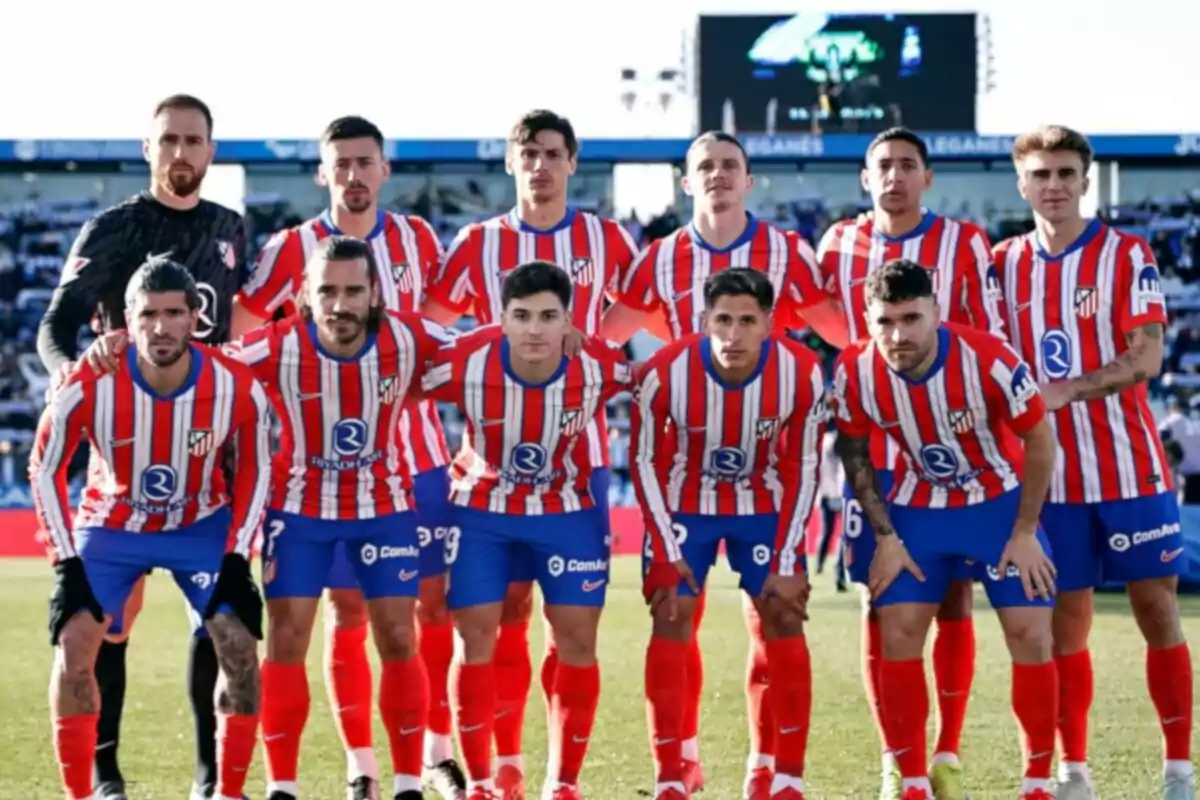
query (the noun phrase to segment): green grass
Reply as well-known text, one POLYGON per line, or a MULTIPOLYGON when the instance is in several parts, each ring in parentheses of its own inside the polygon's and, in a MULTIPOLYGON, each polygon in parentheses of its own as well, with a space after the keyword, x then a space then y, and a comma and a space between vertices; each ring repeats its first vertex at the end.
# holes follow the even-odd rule
MULTIPOLYGON (((192 731, 183 677, 188 633, 181 596, 167 576, 154 576, 148 586, 146 606, 132 638, 122 757, 133 800, 177 800, 185 796, 192 771, 192 731)), ((45 613, 51 573, 44 563, 34 560, 0 560, 0 616, 5 644, 0 661, 0 799, 47 800, 62 798, 51 748, 46 689, 51 653, 46 641, 45 613)), ((811 601, 810 641, 816 690, 807 780, 810 798, 872 798, 877 791, 878 759, 876 736, 863 698, 859 673, 859 612, 856 594, 838 594, 822 579, 811 601)), ((636 562, 624 558, 616 564, 600 641, 604 686, 600 713, 582 784, 590 800, 633 800, 652 787, 642 690, 643 658, 649 622, 637 586, 636 562)), ((1096 704, 1093 714, 1093 770, 1103 797, 1124 800, 1159 797, 1161 759, 1158 726, 1145 690, 1142 642, 1122 596, 1102 596, 1093 635, 1097 674, 1096 704)), ((715 571, 703 636, 706 672, 701 740, 709 786, 702 798, 729 800, 739 797, 746 746, 743 692, 745 639, 736 587, 728 572, 715 571)), ((975 799, 1016 797, 1020 763, 1015 724, 1009 709, 1009 664, 994 616, 982 607, 978 615, 979 665, 962 753, 975 799)), ((303 750, 301 784, 308 798, 341 798, 344 763, 321 682, 319 644, 310 659, 313 706, 303 750)), ((530 789, 540 789, 545 737, 541 700, 535 681, 526 733, 530 789)), ((1185 600, 1185 628, 1192 641, 1200 640, 1200 599, 1185 600)), ((249 783, 252 797, 263 798, 261 755, 249 783)), ((381 763, 387 763, 382 730, 375 736, 381 763)), ((540 625, 534 625, 534 654, 541 654, 540 625)))

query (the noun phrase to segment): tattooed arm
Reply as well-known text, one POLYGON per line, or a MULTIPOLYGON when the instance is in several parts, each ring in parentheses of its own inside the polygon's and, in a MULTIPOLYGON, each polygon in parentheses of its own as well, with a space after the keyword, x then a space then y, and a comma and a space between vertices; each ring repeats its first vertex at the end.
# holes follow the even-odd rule
POLYGON ((1164 327, 1161 323, 1151 322, 1134 329, 1125 337, 1129 348, 1100 369, 1087 373, 1069 381, 1074 400, 1086 400, 1102 398, 1117 393, 1158 375, 1161 370, 1164 354, 1164 327))
POLYGON ((854 437, 843 432, 838 436, 836 447, 844 469, 847 482, 853 490, 855 498, 862 508, 864 515, 871 525, 877 537, 894 536, 895 532, 891 522, 875 468, 871 462, 868 437, 854 437))
POLYGON ((221 612, 214 615, 206 621, 206 627, 212 638, 220 670, 217 692, 217 711, 229 715, 256 715, 259 711, 260 686, 257 641, 244 624, 232 614, 221 612))

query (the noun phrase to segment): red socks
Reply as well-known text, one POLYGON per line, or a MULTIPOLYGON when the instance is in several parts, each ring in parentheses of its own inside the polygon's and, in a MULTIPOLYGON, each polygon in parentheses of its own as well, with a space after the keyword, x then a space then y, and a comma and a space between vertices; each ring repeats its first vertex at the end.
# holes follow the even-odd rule
POLYGON ((54 728, 54 744, 62 782, 68 796, 74 800, 92 797, 93 792, 93 763, 97 741, 97 724, 98 714, 82 714, 56 718, 54 728))
POLYGON ((690 700, 687 682, 681 679, 688 669, 689 644, 652 636, 647 651, 645 667, 645 691, 652 749, 657 763, 657 782, 682 782, 682 743, 685 706, 690 700))
POLYGON ((259 717, 255 715, 228 715, 218 711, 217 716, 217 749, 218 781, 214 794, 218 797, 242 797, 249 768, 253 760, 258 738, 259 717))
POLYGON ((768 654, 769 646, 763 637, 761 620, 755 614, 749 621, 750 645, 746 675, 746 693, 750 740, 750 750, 752 754, 769 756, 775 754, 775 723, 768 688, 770 672, 768 654))
POLYGON ((558 663, 554 675, 553 693, 554 707, 551 715, 558 728, 557 740, 559 756, 559 773, 556 779, 561 783, 576 785, 586 755, 600 695, 600 670, 597 664, 587 667, 577 667, 558 663))
POLYGON ((975 632, 972 618, 958 620, 938 620, 933 648, 932 659, 939 712, 939 732, 935 753, 958 753, 965 721, 975 669, 975 632))
POLYGON ((401 776, 409 776, 419 779, 422 773, 423 739, 427 724, 430 695, 429 682, 424 660, 419 657, 403 661, 383 661, 379 701, 381 716, 389 737, 394 774, 401 776))
POLYGON ((420 654, 425 666, 429 690, 427 727, 430 732, 441 735, 450 735, 452 731, 452 719, 448 696, 448 686, 450 666, 453 658, 453 625, 448 622, 444 624, 420 626, 420 654))
POLYGON ((926 726, 929 713, 929 700, 923 658, 903 661, 882 660, 880 674, 882 713, 886 722, 887 741, 895 756, 902 778, 924 778, 927 774, 927 745, 926 726))
POLYGON ((693 635, 687 646, 687 659, 685 684, 687 693, 682 724, 681 736, 686 740, 698 738, 700 710, 704 679, 703 660, 698 635, 706 607, 706 593, 702 592, 696 599, 693 617, 693 635))
POLYGON ((372 707, 373 679, 366 649, 367 624, 353 628, 332 627, 325 653, 325 678, 332 708, 344 746, 348 750, 372 747, 372 707))
POLYGON ((1055 729, 1058 715, 1059 679, 1056 664, 1052 661, 1044 664, 1036 665, 1014 663, 1012 669, 1011 703, 1013 711, 1021 728, 1023 753, 1026 761, 1025 778, 1050 780, 1054 751, 1055 729))
POLYGON ((862 673, 865 693, 884 751, 890 747, 886 732, 882 706, 881 676, 883 659, 881 633, 878 619, 864 618, 862 649, 862 673))
POLYGON ((451 697, 455 707, 460 748, 471 781, 489 781, 492 776, 491 749, 497 704, 496 670, 493 663, 466 665, 456 661, 451 670, 451 697))
POLYGON ((812 707, 812 680, 810 656, 805 637, 796 636, 768 642, 766 648, 769 656, 770 698, 774 718, 777 722, 774 738, 776 761, 775 774, 798 778, 803 778, 812 707))
POLYGON ((501 626, 494 655, 496 698, 496 716, 494 724, 497 757, 516 756, 522 754, 522 742, 525 708, 532 680, 532 668, 528 642, 528 620, 517 624, 501 626))
POLYGON ((1193 722, 1193 674, 1189 646, 1184 643, 1167 649, 1148 649, 1146 656, 1146 673, 1150 695, 1159 717, 1164 739, 1164 759, 1174 761, 1188 761, 1191 756, 1191 738, 1193 722))
POLYGON ((1072 654, 1056 657, 1055 661, 1059 678, 1058 733, 1062 761, 1081 764, 1087 762, 1088 738, 1088 719, 1094 693, 1094 677, 1090 651, 1083 650, 1072 654))
POLYGON ((261 668, 261 707, 262 735, 269 780, 274 783, 296 782, 301 739, 310 712, 310 695, 305 664, 280 664, 266 659, 261 668))
POLYGON ((557 650, 553 642, 549 642, 540 670, 540 682, 548 715, 553 715, 555 705, 554 696, 555 674, 559 664, 557 650))

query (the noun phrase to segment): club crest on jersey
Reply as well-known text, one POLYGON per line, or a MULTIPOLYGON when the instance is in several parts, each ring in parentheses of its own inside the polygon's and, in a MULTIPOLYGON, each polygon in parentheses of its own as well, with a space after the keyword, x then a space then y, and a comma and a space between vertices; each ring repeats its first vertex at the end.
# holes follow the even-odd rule
POLYGON ((189 429, 187 437, 188 451, 192 456, 199 457, 206 456, 213 448, 215 444, 215 436, 213 430, 209 429, 189 429))
POLYGON ((224 240, 217 240, 216 243, 219 255, 223 264, 229 269, 235 269, 237 265, 237 255, 232 243, 224 240))
POLYGON ((774 438, 779 432, 781 425, 779 418, 775 417, 767 417, 756 420, 756 437, 761 440, 768 440, 774 438))
POLYGON ((948 417, 949 423, 954 432, 960 434, 965 434, 972 430, 975 426, 975 419, 972 409, 962 409, 960 410, 950 410, 948 417))
POLYGON ((587 420, 581 408, 569 408, 563 410, 560 417, 560 434, 564 436, 574 436, 579 434, 587 425, 587 420))
POLYGON ((574 258, 571 264, 571 273, 573 281, 577 284, 584 285, 589 285, 595 282, 596 272, 594 261, 590 258, 574 258))
POLYGON ((409 264, 405 262, 391 264, 391 270, 392 276, 398 291, 402 293, 410 293, 414 291, 414 278, 409 264))
POLYGON ((394 403, 398 398, 400 390, 400 380, 395 376, 388 376, 380 379, 379 386, 379 395, 381 403, 386 405, 394 403))
POLYGON ((1094 316, 1098 313, 1100 304, 1099 299, 1099 293, 1095 287, 1079 287, 1075 289, 1074 303, 1076 312, 1080 318, 1088 319, 1094 316))

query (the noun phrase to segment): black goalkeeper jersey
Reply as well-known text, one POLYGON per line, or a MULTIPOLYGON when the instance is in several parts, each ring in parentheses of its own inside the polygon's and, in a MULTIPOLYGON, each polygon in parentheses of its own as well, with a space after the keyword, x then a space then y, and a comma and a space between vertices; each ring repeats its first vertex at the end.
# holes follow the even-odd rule
POLYGON ((165 255, 189 269, 199 288, 201 305, 195 338, 209 344, 224 343, 229 335, 233 300, 246 275, 246 232, 242 216, 228 208, 202 199, 194 209, 179 211, 160 203, 147 190, 99 213, 83 226, 65 261, 59 284, 39 328, 38 351, 45 365, 53 374, 64 362, 76 359, 79 331, 97 315, 105 331, 126 328, 124 294, 131 275, 151 256, 165 255))

